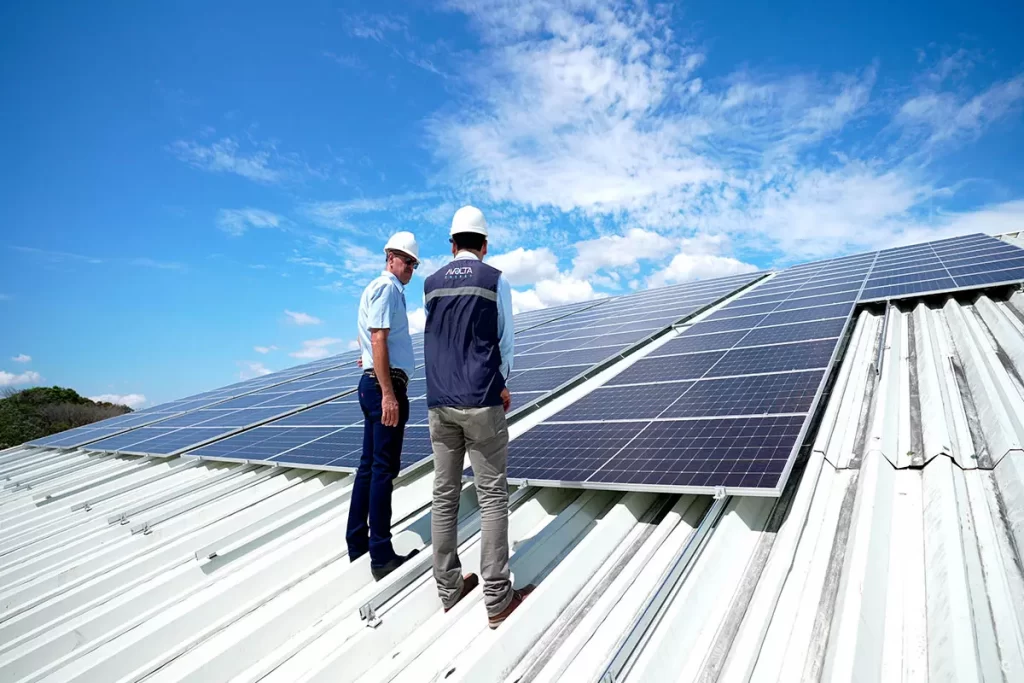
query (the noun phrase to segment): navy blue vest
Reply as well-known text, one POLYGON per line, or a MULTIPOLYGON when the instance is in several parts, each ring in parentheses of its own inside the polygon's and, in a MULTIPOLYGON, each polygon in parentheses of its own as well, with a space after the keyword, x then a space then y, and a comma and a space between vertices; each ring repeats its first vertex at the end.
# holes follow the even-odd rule
POLYGON ((424 343, 428 407, 452 406, 457 407, 484 407, 502 405, 501 394, 506 385, 500 372, 501 360, 498 329, 498 286, 500 271, 476 259, 462 259, 453 261, 426 278, 424 293, 426 312, 424 343))

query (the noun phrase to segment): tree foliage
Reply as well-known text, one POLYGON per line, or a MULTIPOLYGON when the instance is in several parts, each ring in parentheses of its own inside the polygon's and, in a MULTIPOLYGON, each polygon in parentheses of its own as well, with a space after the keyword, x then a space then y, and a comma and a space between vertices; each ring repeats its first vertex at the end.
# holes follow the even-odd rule
POLYGON ((0 450, 69 429, 127 413, 133 411, 128 406, 93 401, 80 395, 70 388, 55 387, 39 387, 18 391, 8 390, 0 400, 0 450))

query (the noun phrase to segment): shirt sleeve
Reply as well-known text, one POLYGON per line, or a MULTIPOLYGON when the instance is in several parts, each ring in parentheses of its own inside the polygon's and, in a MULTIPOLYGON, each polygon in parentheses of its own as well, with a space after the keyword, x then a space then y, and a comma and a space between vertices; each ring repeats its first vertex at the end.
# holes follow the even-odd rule
POLYGON ((391 293, 391 287, 385 286, 377 289, 372 295, 369 303, 367 320, 369 329, 390 329, 392 326, 391 320, 393 309, 391 293))
POLYGON ((511 287, 503 274, 498 280, 498 323, 499 347, 502 361, 500 371, 507 381, 513 366, 514 348, 514 325, 512 317, 512 302, 511 287))

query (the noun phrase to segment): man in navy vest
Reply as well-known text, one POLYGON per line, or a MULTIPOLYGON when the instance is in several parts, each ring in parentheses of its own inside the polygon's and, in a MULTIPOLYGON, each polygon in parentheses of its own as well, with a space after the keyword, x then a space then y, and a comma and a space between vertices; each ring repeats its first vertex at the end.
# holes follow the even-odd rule
POLYGON ((490 628, 497 628, 534 588, 512 589, 509 572, 507 458, 508 433, 505 415, 512 402, 506 383, 512 364, 514 336, 510 285, 497 269, 481 262, 487 251, 487 225, 481 210, 468 205, 455 212, 450 233, 454 260, 426 278, 424 295, 426 314, 424 339, 429 427, 435 461, 435 473, 431 527, 435 581, 446 612, 480 583, 476 574, 462 575, 457 549, 457 522, 464 458, 468 454, 473 470, 481 517, 481 569, 484 597, 490 628))
POLYGON ((393 481, 400 470, 400 459, 406 422, 409 416, 408 381, 415 368, 414 350, 409 330, 404 290, 418 264, 418 245, 412 232, 398 232, 391 237, 385 246, 386 270, 365 288, 360 301, 357 325, 364 374, 359 382, 359 399, 364 418, 363 450, 352 488, 346 537, 349 557, 351 562, 369 551, 371 574, 379 581, 397 568, 417 551, 404 556, 397 555, 392 545, 391 526, 393 481))

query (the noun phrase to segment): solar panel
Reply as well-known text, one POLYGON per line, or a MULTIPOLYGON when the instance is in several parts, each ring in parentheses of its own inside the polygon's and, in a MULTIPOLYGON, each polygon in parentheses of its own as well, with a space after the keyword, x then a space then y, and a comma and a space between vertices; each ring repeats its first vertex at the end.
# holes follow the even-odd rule
POLYGON ((30 442, 26 445, 45 447, 74 448, 85 447, 89 450, 107 450, 94 448, 93 444, 101 440, 106 444, 121 444, 124 440, 110 441, 111 437, 127 430, 149 425, 160 424, 168 419, 183 417, 184 424, 198 424, 185 415, 206 408, 216 407, 225 410, 259 405, 251 402, 250 395, 266 390, 287 391, 280 389, 290 383, 321 374, 333 368, 350 367, 339 370, 342 374, 351 372, 351 367, 358 355, 355 351, 330 358, 320 360, 211 391, 152 407, 133 413, 108 419, 30 442))
POLYGON ((585 480, 590 483, 618 487, 638 486, 652 490, 704 489, 718 487, 740 490, 764 491, 780 488, 794 444, 799 437, 805 416, 799 415, 649 422, 647 427, 585 480))
POLYGON ((747 415, 760 415, 774 413, 806 413, 809 409, 821 380, 818 372, 799 371, 793 372, 733 377, 694 382, 691 387, 654 417, 672 418, 747 415))
MULTIPOLYGON (((621 354, 635 344, 729 295, 737 289, 763 276, 759 273, 735 276, 613 298, 530 328, 527 334, 516 336, 517 351, 508 384, 513 396, 514 411, 526 407, 556 388, 598 365, 621 354), (535 341, 519 347, 521 340, 535 341)), ((297 466, 318 466, 343 469, 357 467, 362 438, 361 415, 355 413, 355 406, 341 408, 338 401, 332 401, 194 450, 189 455, 213 458, 255 460, 249 453, 250 444, 259 449, 260 460, 297 466), (303 432, 278 432, 282 425, 297 425, 310 424, 309 439, 301 441, 303 432), (322 428, 334 427, 333 432, 312 431, 312 424, 322 428), (261 439, 258 434, 272 432, 273 439, 261 439), (282 451, 273 453, 276 444, 282 451)), ((415 380, 409 386, 410 416, 406 432, 408 440, 410 428, 423 428, 428 423, 423 380, 415 380)), ((425 436, 403 446, 403 457, 429 458, 431 454, 425 436)))
POLYGON ((818 397, 840 339, 851 317, 858 290, 869 272, 865 266, 856 277, 821 285, 821 267, 805 269, 801 276, 755 288, 622 371, 601 386, 510 442, 509 482, 709 493, 717 487, 740 488, 745 494, 778 495, 804 427, 818 397), (585 449, 593 433, 601 440, 594 454, 585 449))
POLYGON ((1024 250, 990 236, 978 234, 880 252, 860 298, 862 302, 909 296, 941 293, 999 284, 1010 284, 1024 280, 1024 250))

